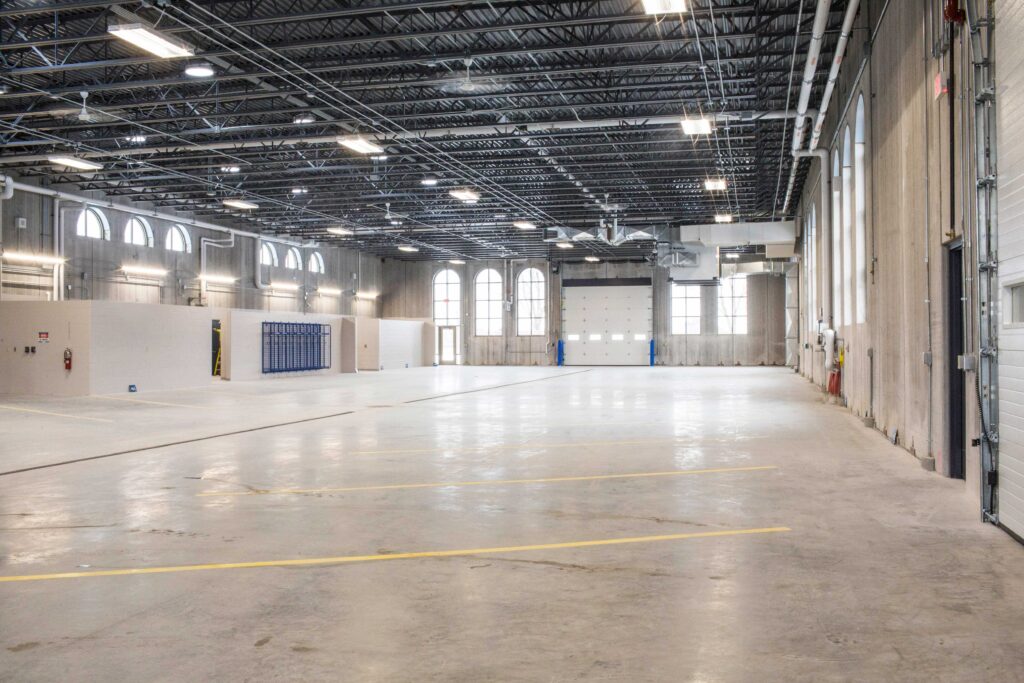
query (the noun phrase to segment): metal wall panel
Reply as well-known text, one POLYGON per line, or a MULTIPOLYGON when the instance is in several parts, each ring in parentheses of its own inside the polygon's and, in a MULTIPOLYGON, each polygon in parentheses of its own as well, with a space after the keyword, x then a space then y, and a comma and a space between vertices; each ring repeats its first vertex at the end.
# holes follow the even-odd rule
POLYGON ((1000 3, 996 28, 998 94, 997 98, 999 174, 998 180, 999 280, 1003 299, 998 378, 999 402, 998 519, 1003 526, 1020 536, 1024 536, 1024 322, 1012 320, 1008 304, 1009 287, 1024 282, 1024 40, 1024 3, 1000 3))

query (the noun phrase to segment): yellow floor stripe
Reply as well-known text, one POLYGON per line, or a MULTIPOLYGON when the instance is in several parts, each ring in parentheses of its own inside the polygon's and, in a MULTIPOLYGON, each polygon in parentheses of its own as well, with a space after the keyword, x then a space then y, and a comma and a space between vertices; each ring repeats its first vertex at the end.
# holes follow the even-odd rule
POLYGON ((760 528, 607 539, 558 543, 515 546, 352 556, 227 563, 135 568, 30 575, 0 576, 0 582, 13 582, 168 573, 213 570, 325 565, 409 559, 433 558, 578 548, 664 541, 776 533, 792 531, 787 527, 760 528))
POLYGON ((113 420, 98 418, 65 414, 35 409, 5 405, 0 405, 0 409, 37 414, 73 419, 110 423, 114 422, 113 420))
POLYGON ((609 446, 671 443, 676 439, 648 439, 646 440, 607 441, 576 442, 534 443, 527 442, 519 444, 492 446, 471 446, 451 448, 431 448, 352 451, 352 455, 367 455, 386 454, 476 451, 484 450, 489 451, 497 451, 539 448, 549 449, 562 448, 574 448, 590 446, 609 446))
POLYGON ((521 479, 459 481, 447 482, 359 486, 335 488, 281 489, 231 491, 218 491, 198 493, 197 496, 206 497, 331 493, 408 489, 459 487, 520 484, 574 482, 653 477, 659 477, 721 473, 747 472, 778 469, 772 466, 758 466, 632 473, 521 479))
POLYGON ((101 395, 95 395, 89 397, 102 399, 155 405, 172 407, 187 408, 191 409, 201 407, 195 405, 181 404, 141 399, 137 399, 125 397, 121 397, 101 395))

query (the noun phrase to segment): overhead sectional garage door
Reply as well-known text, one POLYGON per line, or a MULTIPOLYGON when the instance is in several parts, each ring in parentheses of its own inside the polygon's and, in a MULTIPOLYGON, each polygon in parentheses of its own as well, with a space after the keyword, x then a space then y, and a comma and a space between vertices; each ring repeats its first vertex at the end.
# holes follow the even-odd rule
POLYGON ((563 340, 565 344, 565 365, 649 365, 652 328, 652 287, 649 278, 631 279, 583 280, 563 280, 563 340))
POLYGON ((1024 2, 999 2, 996 30, 998 93, 997 97, 999 173, 998 183, 999 277, 1002 302, 1002 323, 999 335, 999 437, 997 511, 1000 524, 1019 537, 1024 537, 1024 314, 1024 181, 1024 40, 1024 2))

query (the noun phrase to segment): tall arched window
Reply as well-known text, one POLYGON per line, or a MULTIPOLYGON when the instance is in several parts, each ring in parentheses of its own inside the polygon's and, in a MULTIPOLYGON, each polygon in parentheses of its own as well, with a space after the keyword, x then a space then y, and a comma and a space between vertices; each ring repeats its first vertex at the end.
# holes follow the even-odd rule
POLYGON ((816 241, 817 237, 816 214, 816 206, 812 203, 805 222, 805 247, 808 312, 808 329, 813 334, 817 332, 817 323, 818 317, 816 292, 817 288, 817 252, 816 241))
POLYGON ((861 94, 858 99, 855 121, 854 160, 855 210, 856 302, 856 322, 861 323, 866 321, 867 277, 866 232, 866 129, 864 96, 861 94))
POLYGON ((186 253, 191 253, 192 249, 192 245, 189 233, 182 225, 172 225, 168 231, 165 240, 165 248, 170 251, 186 253))
POLYGON ((302 261, 301 254, 296 247, 289 247, 286 252, 285 257, 284 268, 291 270, 301 270, 302 266, 302 261))
POLYGON ((496 270, 488 268, 482 271, 475 278, 475 332, 477 336, 500 336, 502 332, 503 306, 502 277, 496 270))
POLYGON ((521 336, 531 336, 544 335, 546 326, 545 285, 544 275, 537 268, 526 268, 518 275, 516 283, 517 325, 517 334, 521 336))
POLYGON ((272 244, 262 241, 260 249, 260 261, 261 265, 270 266, 278 266, 278 258, 276 250, 272 244))
POLYGON ((308 265, 308 270, 310 273, 321 274, 325 273, 325 266, 323 256, 318 252, 314 252, 310 254, 308 265))
POLYGON ((843 259, 843 323, 848 325, 853 323, 853 248, 852 244, 853 234, 853 171, 852 166, 853 158, 851 132, 848 125, 844 131, 843 151, 842 184, 843 259))
POLYGON ((439 326, 458 326, 461 322, 461 284, 459 276, 454 270, 446 269, 436 273, 433 282, 433 316, 435 324, 439 326))
POLYGON ((76 235, 90 238, 108 240, 110 239, 110 232, 109 225, 105 216, 100 210, 90 207, 86 207, 78 217, 76 227, 76 235))
POLYGON ((841 237, 842 224, 841 215, 841 167, 840 156, 838 150, 833 153, 832 204, 831 221, 832 225, 830 238, 832 298, 831 312, 833 319, 832 326, 837 329, 842 325, 842 298, 841 237))
POLYGON ((150 225, 142 217, 131 217, 126 225, 124 235, 124 243, 150 247, 153 247, 153 234, 150 225))

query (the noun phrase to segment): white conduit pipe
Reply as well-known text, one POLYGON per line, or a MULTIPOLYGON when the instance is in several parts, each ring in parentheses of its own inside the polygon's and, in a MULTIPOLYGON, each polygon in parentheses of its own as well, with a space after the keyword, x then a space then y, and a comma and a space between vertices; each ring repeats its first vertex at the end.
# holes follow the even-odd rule
POLYGON ((207 247, 222 248, 232 248, 235 244, 235 236, 233 232, 228 238, 221 240, 216 240, 204 237, 200 238, 200 270, 201 292, 201 300, 205 301, 206 296, 208 289, 208 284, 206 279, 207 271, 207 247))
MULTIPOLYGON (((800 93, 797 106, 795 125, 791 146, 791 150, 794 155, 801 149, 803 145, 809 101, 812 93, 814 80, 827 26, 831 4, 831 0, 819 0, 816 8, 812 31, 811 41, 808 47, 800 93)), ((783 214, 786 210, 795 184, 798 163, 794 160, 787 186, 786 196, 783 208, 783 214)), ((819 108, 818 117, 822 116, 823 112, 819 108)))
POLYGON ((258 237, 254 242, 254 260, 253 264, 254 270, 253 276, 254 286, 259 290, 266 290, 270 285, 262 281, 262 264, 261 259, 262 245, 261 241, 258 237))
MULTIPOLYGON (((845 54, 854 21, 859 8, 859 0, 850 0, 844 19, 839 40, 837 44, 834 57, 821 103, 813 130, 808 150, 815 150, 820 139, 823 126, 834 89, 845 54)), ((798 163, 793 163, 783 208, 783 214, 787 211, 792 198, 795 182, 798 163)))

